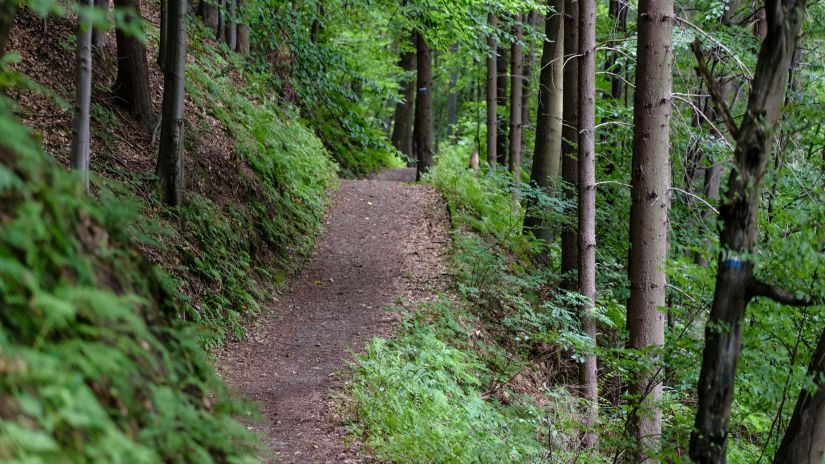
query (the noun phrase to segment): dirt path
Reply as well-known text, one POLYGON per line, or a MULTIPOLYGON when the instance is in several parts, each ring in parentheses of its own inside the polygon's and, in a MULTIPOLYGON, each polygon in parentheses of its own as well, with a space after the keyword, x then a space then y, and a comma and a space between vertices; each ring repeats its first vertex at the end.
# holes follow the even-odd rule
POLYGON ((448 249, 448 222, 444 206, 438 194, 429 186, 405 184, 414 179, 414 170, 405 169, 385 173, 372 180, 343 181, 340 190, 334 193, 334 205, 327 219, 326 231, 312 260, 287 293, 276 302, 271 312, 262 316, 243 342, 230 345, 219 356, 219 371, 232 387, 259 404, 266 421, 253 425, 273 452, 272 462, 318 463, 341 462, 361 462, 358 453, 342 444, 345 431, 332 412, 330 392, 344 383, 339 373, 353 351, 359 351, 372 336, 390 336, 400 316, 385 310, 400 298, 422 299, 430 297, 444 286, 444 256, 448 249))

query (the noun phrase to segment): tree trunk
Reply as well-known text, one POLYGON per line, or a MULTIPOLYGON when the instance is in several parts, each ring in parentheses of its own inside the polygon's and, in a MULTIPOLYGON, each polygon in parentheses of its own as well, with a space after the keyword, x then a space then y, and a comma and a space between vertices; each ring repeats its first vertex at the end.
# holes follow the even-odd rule
MULTIPOLYGON (((740 348, 744 313, 749 300, 755 296, 767 296, 788 303, 790 298, 781 298, 781 291, 757 282, 753 274, 753 264, 748 260, 758 238, 758 217, 764 179, 771 150, 772 138, 771 133, 777 124, 790 65, 804 18, 805 0, 766 0, 767 34, 759 53, 747 108, 740 127, 735 127, 733 122, 729 123, 736 139, 735 159, 719 214, 721 253, 718 260, 715 293, 705 333, 705 344, 698 388, 698 409, 690 444, 690 457, 700 463, 725 463, 727 431, 734 388, 735 372, 740 348)), ((694 48, 701 57, 698 42, 694 48)))
POLYGON ((665 316, 661 309, 665 307, 668 216, 670 180, 669 149, 669 124, 671 109, 673 0, 641 0, 639 4, 637 59, 634 99, 634 128, 631 185, 630 241, 631 245, 629 266, 630 296, 627 307, 627 322, 630 348, 641 352, 646 359, 644 368, 635 374, 630 387, 631 398, 636 402, 631 424, 637 443, 635 462, 644 463, 658 462, 661 432, 662 367, 661 350, 664 344, 665 328, 665 316))
POLYGON ((184 133, 185 63, 187 39, 186 30, 186 0, 167 0, 169 4, 167 28, 169 40, 164 69, 164 91, 162 105, 162 121, 157 171, 164 200, 169 206, 177 206, 183 203, 184 185, 184 156, 183 147, 184 133))
POLYGON ((217 35, 220 14, 218 6, 216 3, 217 0, 202 0, 201 3, 202 15, 204 24, 217 35))
POLYGON ((825 331, 820 336, 817 346, 808 368, 807 376, 815 381, 817 390, 813 393, 803 386, 789 423, 781 443, 774 457, 773 464, 821 464, 825 455, 825 381, 825 331))
POLYGON ((514 202, 518 200, 518 189, 521 181, 522 127, 521 113, 523 76, 523 63, 524 57, 522 51, 521 41, 523 37, 521 22, 523 14, 516 18, 516 24, 513 29, 514 41, 511 47, 511 81, 510 104, 510 129, 508 163, 508 168, 512 176, 513 188, 512 198, 514 202))
POLYGON ((448 138, 452 137, 454 131, 454 127, 457 121, 458 100, 458 96, 455 91, 455 87, 458 79, 458 75, 454 73, 449 76, 449 87, 447 99, 447 122, 446 120, 447 127, 446 129, 448 138))
MULTIPOLYGON (((562 65, 564 46, 564 0, 549 0, 548 4, 554 9, 545 17, 545 37, 540 63, 541 67, 539 85, 535 144, 531 172, 531 185, 539 188, 546 194, 552 194, 554 179, 558 176, 561 149, 562 87, 562 65)), ((528 208, 524 224, 524 232, 532 231, 535 237, 550 243, 552 238, 550 225, 546 223, 541 213, 535 210, 535 201, 532 208, 528 208)))
MULTIPOLYGON (((92 41, 94 49, 99 50, 106 46, 106 31, 99 27, 95 27, 93 31, 93 36, 92 41)), ((108 16, 108 7, 109 3, 108 0, 94 0, 94 4, 95 8, 103 12, 108 16)))
POLYGON ((5 53, 5 46, 15 19, 18 5, 18 0, 0 0, 0 56, 5 53))
MULTIPOLYGON (((721 164, 717 163, 712 159, 710 159, 711 166, 705 168, 704 177, 704 192, 709 202, 714 203, 719 200, 722 169, 721 164)), ((708 268, 709 264, 707 257, 701 252, 696 252, 694 259, 694 263, 699 266, 708 268)), ((705 222, 711 217, 711 209, 706 207, 702 215, 703 222, 705 222)), ((708 250, 712 249, 712 243, 710 239, 706 239, 704 249, 708 250)))
POLYGON ((236 0, 226 0, 226 15, 225 26, 224 41, 230 50, 235 50, 237 43, 237 20, 236 16, 237 8, 236 0))
MULTIPOLYGON (((218 0, 218 5, 217 9, 218 13, 217 20, 217 26, 215 32, 215 40, 218 42, 224 42, 225 40, 226 14, 226 2, 229 0, 218 0)), ((160 0, 163 1, 170 1, 168 0, 160 0)))
MULTIPOLYGON (((78 28, 76 46, 76 89, 71 151, 71 167, 79 172, 84 190, 89 192, 89 164, 90 132, 90 109, 92 74, 92 61, 91 57, 92 41, 92 24, 81 20, 82 16, 78 18, 78 28)), ((82 6, 92 8, 93 0, 85 0, 82 6)))
POLYGON ((245 8, 246 3, 245 0, 237 0, 237 10, 236 14, 238 23, 237 24, 237 43, 235 49, 236 52, 243 55, 248 55, 250 52, 250 45, 249 28, 245 21, 246 21, 245 8))
MULTIPOLYGON (((563 77, 562 148, 562 176, 564 183, 564 193, 566 201, 573 206, 572 217, 577 217, 577 205, 576 201, 578 180, 577 148, 579 140, 578 124, 579 104, 578 82, 579 78, 579 61, 576 57, 579 49, 579 39, 578 35, 579 21, 578 0, 564 0, 564 54, 563 77)), ((578 261, 577 221, 570 220, 562 226, 561 241, 561 261, 562 287, 568 290, 576 290, 577 283, 578 261)))
MULTIPOLYGON (((497 118, 497 57, 495 56, 496 48, 496 40, 495 35, 491 33, 487 39, 489 53, 486 60, 487 68, 486 106, 487 112, 487 134, 486 138, 487 144, 487 161, 491 169, 495 170, 497 159, 497 126, 496 122, 497 118)), ((488 13, 488 23, 490 28, 495 30, 497 23, 497 18, 493 13, 488 13)))
MULTIPOLYGON (((522 156, 526 148, 526 142, 524 139, 524 127, 528 127, 530 123, 530 100, 532 89, 533 68, 535 60, 535 52, 529 41, 524 54, 523 64, 523 68, 521 108, 522 134, 521 148, 522 156)), ((536 27, 537 18, 537 14, 533 9, 528 13, 525 25, 528 33, 521 34, 525 37, 536 27)))
POLYGON ((415 134, 417 166, 417 174, 416 179, 420 180, 422 175, 433 165, 433 128, 432 109, 433 105, 432 84, 432 52, 425 38, 418 31, 416 35, 417 81, 416 85, 417 89, 415 108, 415 134))
MULTIPOLYGON (((117 54, 117 75, 113 90, 116 96, 124 102, 134 118, 147 132, 151 131, 154 121, 149 90, 148 67, 145 45, 134 35, 127 35, 118 28, 116 32, 117 54)), ((137 19, 141 17, 139 0, 114 0, 115 6, 119 8, 133 10, 135 16, 127 15, 125 19, 125 25, 134 27, 137 19)))
MULTIPOLYGON (((578 0, 579 8, 579 123, 578 172, 579 292, 587 298, 591 307, 596 304, 596 253, 595 217, 596 213, 595 157, 595 19, 596 6, 595 0, 578 0)), ((584 391, 584 395, 589 404, 585 419, 585 433, 582 444, 585 449, 590 449, 596 446, 598 438, 595 428, 598 412, 597 373, 597 362, 595 354, 588 354, 584 362, 580 364, 580 378, 584 391)), ((596 346, 596 324, 587 314, 587 307, 583 312, 583 330, 596 346)))
POLYGON ((162 72, 167 62, 166 56, 168 45, 168 30, 169 6, 169 0, 159 0, 160 6, 159 42, 158 49, 157 63, 162 72))
MULTIPOLYGON (((500 109, 507 110, 508 100, 508 80, 509 52, 506 46, 499 45, 498 51, 497 66, 498 77, 497 86, 497 104, 500 109)), ((508 141, 508 121, 506 115, 503 111, 498 111, 497 132, 497 157, 499 165, 506 166, 507 162, 509 146, 508 141)))
POLYGON ((413 148, 413 124, 415 115, 414 111, 416 92, 416 52, 402 52, 400 60, 400 66, 405 72, 405 77, 400 83, 403 96, 403 101, 396 103, 395 118, 392 137, 392 142, 395 148, 410 159, 414 157, 413 148))
MULTIPOLYGON (((622 90, 624 86, 624 82, 622 78, 623 69, 618 64, 618 59, 621 55, 617 52, 612 51, 608 51, 605 64, 605 69, 610 72, 609 78, 611 85, 611 98, 618 100, 622 100, 622 90)), ((609 15, 615 25, 615 32, 622 33, 623 36, 627 31, 627 22, 629 5, 627 0, 610 0, 609 5, 609 15)), ((615 44, 610 46, 616 46, 615 44)))

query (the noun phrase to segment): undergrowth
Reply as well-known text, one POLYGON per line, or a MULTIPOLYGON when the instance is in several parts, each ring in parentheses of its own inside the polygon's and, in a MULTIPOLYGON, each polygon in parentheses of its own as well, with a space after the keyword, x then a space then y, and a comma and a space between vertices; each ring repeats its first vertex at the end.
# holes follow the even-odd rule
POLYGON ((3 462, 238 463, 253 461, 254 451, 247 431, 230 417, 241 409, 227 398, 224 385, 216 378, 190 325, 177 318, 179 300, 174 279, 157 266, 151 266, 136 253, 131 229, 139 210, 132 205, 107 200, 115 197, 104 191, 99 202, 85 196, 77 179, 44 154, 25 129, 11 119, 7 101, 0 110, 0 210, 0 331, 0 458, 3 462))
MULTIPOLYGON (((581 405, 573 394, 559 385, 574 373, 569 373, 572 353, 590 350, 588 338, 581 332, 575 312, 583 300, 576 294, 556 290, 557 275, 531 262, 540 245, 534 240, 519 233, 522 211, 512 206, 506 173, 474 172, 466 169, 467 147, 450 146, 440 154, 438 163, 427 178, 446 197, 453 223, 453 248, 454 292, 436 302, 416 305, 393 340, 374 339, 354 365, 350 407, 353 432, 363 438, 369 452, 378 458, 392 462, 567 462, 576 458, 597 459, 577 450, 581 405)), ((558 249, 550 249, 550 256, 558 256, 558 249)))

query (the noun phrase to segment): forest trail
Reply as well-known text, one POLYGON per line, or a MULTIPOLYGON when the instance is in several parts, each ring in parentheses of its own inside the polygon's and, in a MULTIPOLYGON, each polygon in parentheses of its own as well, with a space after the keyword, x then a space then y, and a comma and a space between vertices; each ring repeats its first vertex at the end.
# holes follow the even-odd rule
POLYGON ((244 341, 228 345, 218 356, 218 370, 232 388, 258 404, 264 417, 263 422, 250 424, 274 454, 270 462, 304 463, 361 462, 357 450, 345 448, 343 441, 346 431, 336 417, 331 393, 347 380, 341 377, 341 370, 354 351, 360 351, 372 336, 390 336, 401 316, 386 310, 401 298, 419 300, 430 298, 446 284, 444 258, 449 248, 447 212, 440 195, 429 185, 408 185, 415 177, 414 168, 384 172, 371 180, 343 180, 340 189, 333 193, 333 204, 326 219, 325 231, 311 260, 290 287, 249 330, 244 341))

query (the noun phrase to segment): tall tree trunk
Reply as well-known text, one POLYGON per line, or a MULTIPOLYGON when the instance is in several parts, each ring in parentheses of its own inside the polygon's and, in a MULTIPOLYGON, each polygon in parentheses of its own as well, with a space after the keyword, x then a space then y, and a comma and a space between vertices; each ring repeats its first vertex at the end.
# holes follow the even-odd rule
MULTIPOLYGON (((596 240, 595 227, 596 205, 595 164, 595 16, 596 8, 595 0, 578 0, 579 8, 579 123, 578 170, 579 283, 579 292, 587 298, 590 307, 594 306, 596 301, 596 240)), ((598 412, 597 363, 595 354, 588 354, 580 365, 580 378, 588 405, 584 424, 586 429, 582 445, 587 449, 595 448, 598 438, 595 428, 598 412)), ((587 315, 588 307, 582 313, 584 331, 596 346, 596 323, 587 315)))
POLYGON ((168 47, 168 26, 169 10, 169 0, 159 0, 160 6, 159 42, 158 49, 157 63, 162 72, 167 62, 166 54, 168 47))
MULTIPOLYGON (((128 35, 118 28, 116 32, 117 54, 117 75, 113 90, 116 96, 125 102, 131 114, 147 132, 152 130, 154 116, 152 112, 150 95, 149 91, 148 66, 145 46, 135 35, 128 35)), ((141 17, 139 0, 114 0, 115 6, 122 9, 131 9, 135 15, 126 15, 125 24, 132 27, 136 26, 135 22, 141 17)))
POLYGON ((202 15, 204 24, 216 34, 218 30, 220 14, 217 0, 202 0, 201 5, 202 15))
POLYGON ((162 105, 162 121, 157 171, 164 200, 169 206, 178 206, 183 202, 184 188, 184 135, 185 63, 187 39, 186 30, 186 0, 167 0, 169 8, 167 27, 169 41, 164 70, 164 91, 162 105))
MULTIPOLYGON (((617 52, 609 51, 606 56, 605 69, 611 73, 609 77, 611 84, 611 98, 618 100, 622 99, 622 90, 624 86, 624 82, 622 78, 623 69, 618 64, 618 59, 621 55, 617 52)), ((615 25, 615 31, 624 35, 627 31, 627 22, 629 5, 627 0, 609 0, 609 15, 615 25)), ((617 45, 613 44, 610 46, 614 47, 617 45)))
POLYGON ((413 124, 415 115, 414 110, 416 94, 416 53, 411 51, 402 52, 400 59, 400 66, 405 72, 405 78, 400 82, 403 97, 403 101, 396 103, 395 118, 392 136, 392 142, 395 148, 406 156, 411 159, 414 157, 413 148, 413 124))
MULTIPOLYGON (((79 172, 84 190, 89 192, 89 159, 90 137, 90 109, 92 74, 92 25, 78 17, 78 29, 76 45, 76 89, 71 151, 71 167, 79 172)), ((89 8, 93 6, 93 0, 85 0, 82 5, 89 8)))
MULTIPOLYGON (((508 100, 508 83, 509 52, 508 48, 500 44, 498 49, 497 66, 498 77, 497 78, 497 104, 500 109, 507 110, 508 100)), ((508 120, 504 111, 498 111, 497 132, 497 157, 499 165, 506 166, 507 162, 509 148, 508 139, 508 120)))
POLYGON ((226 14, 225 27, 224 40, 226 44, 231 50, 235 50, 237 43, 237 5, 236 0, 226 0, 226 14))
MULTIPOLYGON (((487 41, 489 53, 486 59, 487 71, 486 101, 487 117, 487 134, 486 138, 487 146, 487 160, 491 169, 495 169, 497 160, 497 71, 496 42, 495 35, 492 33, 488 35, 487 41)), ((488 13, 488 22, 490 29, 495 30, 497 23, 497 17, 492 13, 488 13)))
POLYGON ((458 100, 458 96, 455 90, 456 82, 457 84, 458 75, 454 73, 449 76, 449 87, 447 99, 447 120, 446 122, 447 126, 446 130, 448 138, 451 138, 454 132, 454 127, 457 121, 458 100))
POLYGON ((669 148, 669 124, 671 109, 673 0, 639 0, 637 59, 634 99, 634 127, 631 184, 630 241, 631 245, 629 265, 630 295, 627 307, 627 320, 630 348, 643 352, 646 360, 640 371, 636 372, 630 386, 630 394, 636 403, 631 428, 637 441, 636 462, 643 463, 658 462, 657 454, 661 435, 662 363, 660 357, 665 335, 665 316, 661 309, 665 307, 666 287, 665 267, 668 248, 667 238, 670 179, 669 148))
POLYGON ((825 380, 825 331, 820 336, 817 346, 808 368, 807 376, 815 381, 817 389, 813 393, 807 388, 803 387, 800 393, 792 415, 781 443, 774 457, 773 464, 821 464, 825 455, 825 380))
POLYGON ((579 21, 578 0, 564 0, 564 50, 563 79, 562 148, 562 176, 564 183, 564 193, 567 203, 574 207, 569 221, 562 225, 561 240, 561 261, 562 287, 568 290, 575 290, 577 286, 578 258, 577 221, 572 219, 577 217, 577 196, 578 174, 577 151, 579 140, 578 120, 579 108, 579 62, 577 58, 579 47, 579 21))
POLYGON ((249 28, 246 22, 246 18, 247 18, 245 10, 246 2, 245 0, 237 0, 237 10, 236 14, 237 18, 237 43, 235 49, 236 52, 243 55, 248 55, 250 52, 250 45, 249 28))
MULTIPOLYGON (((562 100, 562 65, 564 46, 564 0, 549 0, 547 5, 553 8, 545 17, 545 37, 540 63, 541 67, 539 85, 535 144, 531 172, 531 185, 539 188, 546 194, 552 194, 554 180, 558 175, 562 140, 561 136, 562 100)), ((535 201, 528 209, 524 224, 524 232, 532 231, 535 237, 548 242, 552 239, 550 225, 546 223, 541 212, 535 210, 535 201)))
POLYGON ((433 106, 432 83, 432 53, 425 37, 416 32, 417 81, 416 85, 417 89, 415 108, 415 134, 417 166, 416 180, 420 180, 422 175, 433 165, 433 118, 432 114, 433 106))
MULTIPOLYGON (((526 148, 526 140, 524 140, 524 127, 528 127, 530 123, 530 102, 532 91, 532 86, 533 68, 535 60, 535 52, 532 46, 532 43, 528 41, 524 51, 523 68, 521 108, 522 134, 522 158, 526 148)), ((526 17, 525 25, 527 32, 522 34, 523 37, 529 37, 529 35, 536 27, 537 19, 537 13, 532 9, 526 17)))
MULTIPOLYGON (((217 27, 215 33, 215 40, 219 42, 225 42, 225 31, 227 18, 226 15, 226 2, 230 0, 218 0, 218 8, 217 27)), ((160 0, 163 1, 171 1, 169 0, 160 0)))
POLYGON ((508 161, 508 167, 513 179, 513 191, 512 195, 513 201, 517 201, 521 177, 522 134, 521 106, 522 102, 523 68, 523 60, 522 47, 520 43, 523 37, 521 22, 524 15, 519 15, 516 19, 516 24, 513 29, 514 41, 511 47, 511 81, 510 104, 510 131, 508 161))
MULTIPOLYGON (((721 252, 717 264, 716 285, 710 315, 706 327, 702 366, 697 390, 698 402, 697 414, 690 442, 690 457, 700 463, 725 463, 727 432, 733 395, 735 374, 742 336, 742 322, 747 304, 755 296, 766 296, 788 304, 804 303, 783 291, 759 282, 753 274, 753 264, 749 259, 758 238, 758 218, 762 192, 762 183, 765 177, 773 138, 771 134, 778 120, 789 69, 805 14, 805 0, 766 0, 767 34, 759 52, 747 108, 740 126, 736 127, 726 108, 721 111, 736 140, 735 159, 728 181, 727 190, 719 212, 721 252)), ((698 42, 694 46, 707 81, 714 80, 709 75, 698 42)), ((717 100, 717 105, 725 105, 717 100)))
MULTIPOLYGON (((722 166, 714 160, 710 159, 710 166, 705 168, 704 177, 704 193, 710 202, 715 203, 720 199, 720 186, 721 182, 722 166)), ((707 258, 703 252, 697 252, 694 257, 694 263, 699 266, 704 267, 708 267, 709 263, 707 258)), ((702 215, 703 223, 710 219, 711 213, 710 208, 706 208, 702 215)), ((712 249, 712 241, 706 238, 704 249, 708 250, 712 249)))
MULTIPOLYGON (((94 49, 98 50, 104 48, 106 44, 106 30, 99 27, 95 27, 93 31, 93 36, 92 41, 94 49)), ((108 0, 94 0, 95 8, 108 15, 108 0)))

